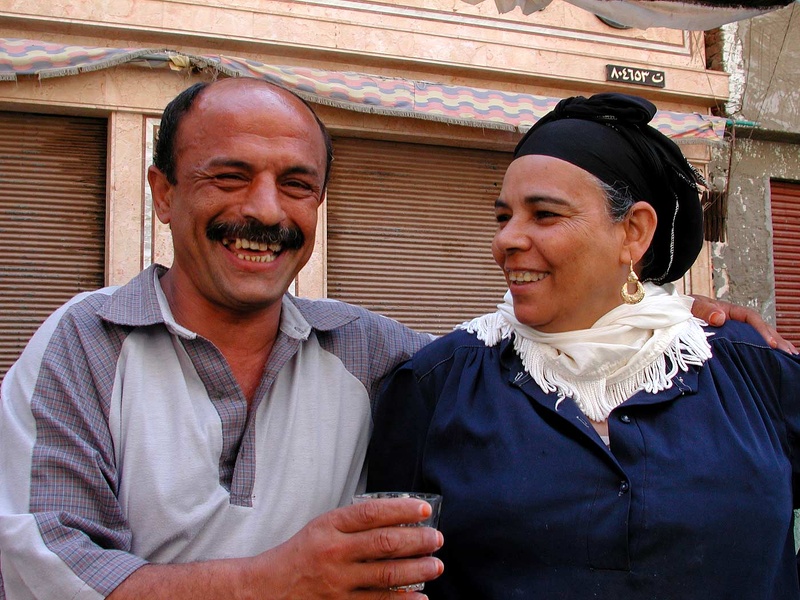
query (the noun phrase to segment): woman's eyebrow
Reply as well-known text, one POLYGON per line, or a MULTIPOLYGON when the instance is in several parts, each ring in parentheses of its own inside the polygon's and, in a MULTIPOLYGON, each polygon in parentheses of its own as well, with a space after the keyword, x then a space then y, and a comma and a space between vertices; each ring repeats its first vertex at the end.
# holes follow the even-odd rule
MULTIPOLYGON (((542 203, 548 203, 566 207, 570 205, 569 201, 559 197, 539 195, 532 195, 524 198, 523 202, 527 205, 534 205, 542 203)), ((508 208, 508 203, 501 198, 498 198, 495 202, 495 209, 501 209, 508 208)))
POLYGON ((534 204, 545 203, 554 204, 562 206, 569 206, 569 202, 561 197, 541 195, 532 195, 524 198, 525 204, 534 204))

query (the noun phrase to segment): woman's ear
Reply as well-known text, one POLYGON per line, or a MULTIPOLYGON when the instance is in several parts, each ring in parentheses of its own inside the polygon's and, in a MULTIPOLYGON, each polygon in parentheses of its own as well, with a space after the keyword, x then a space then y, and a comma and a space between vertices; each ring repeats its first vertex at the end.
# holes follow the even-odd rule
POLYGON ((167 179, 166 175, 152 164, 148 169, 147 176, 151 190, 153 201, 153 206, 159 220, 166 225, 170 224, 171 216, 171 196, 172 186, 167 179))
POLYGON ((625 233, 622 261, 626 263, 633 259, 634 264, 639 262, 650 246, 656 229, 657 221, 657 215, 654 208, 649 203, 641 201, 634 204, 631 208, 624 223, 625 233))

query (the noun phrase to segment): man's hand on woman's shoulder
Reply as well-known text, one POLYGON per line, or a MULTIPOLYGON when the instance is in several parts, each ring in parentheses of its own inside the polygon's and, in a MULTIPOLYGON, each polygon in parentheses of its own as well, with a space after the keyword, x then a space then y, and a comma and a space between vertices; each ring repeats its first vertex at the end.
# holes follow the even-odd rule
POLYGON ((747 323, 756 329, 771 347, 783 350, 792 354, 799 354, 797 350, 792 343, 784 339, 775 328, 766 323, 759 313, 752 309, 720 300, 713 299, 699 295, 692 295, 693 300, 692 312, 696 317, 703 320, 712 326, 718 327, 723 325, 727 319, 731 319, 747 323))

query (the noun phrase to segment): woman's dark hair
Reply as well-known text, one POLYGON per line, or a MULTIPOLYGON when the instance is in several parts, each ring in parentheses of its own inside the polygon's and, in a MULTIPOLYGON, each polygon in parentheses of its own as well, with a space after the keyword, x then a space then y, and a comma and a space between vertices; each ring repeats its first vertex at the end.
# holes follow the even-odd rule
MULTIPOLYGON (((615 186, 602 181, 596 177, 592 176, 604 195, 607 205, 608 212, 612 222, 617 223, 622 222, 629 213, 633 206, 637 201, 629 188, 620 183, 615 186)), ((643 256, 640 261, 642 265, 642 273, 648 273, 652 262, 654 251, 652 242, 643 256)))
POLYGON ((627 187, 617 186, 613 186, 604 182, 593 176, 601 190, 604 194, 606 199, 609 215, 614 223, 619 223, 627 216, 630 210, 636 202, 636 200, 633 195, 627 187))
POLYGON ((657 111, 656 106, 644 98, 618 93, 600 93, 588 98, 577 96, 561 100, 552 111, 537 121, 522 138, 515 149, 514 158, 531 154, 549 156, 566 161, 590 173, 617 190, 609 200, 619 197, 617 193, 626 190, 635 200, 649 203, 657 213, 657 224, 640 279, 659 284, 679 279, 691 266, 702 248, 703 240, 702 210, 699 194, 704 182, 698 172, 689 164, 676 143, 650 125, 657 111))
MULTIPOLYGON (((211 83, 201 82, 193 85, 181 92, 168 104, 163 112, 154 151, 153 163, 165 176, 171 185, 175 185, 177 181, 176 176, 176 168, 175 141, 180 124, 184 117, 190 110, 196 100, 211 83)), ((287 88, 262 80, 257 80, 287 92, 302 102, 312 114, 318 126, 323 137, 326 151, 326 167, 323 188, 327 186, 333 157, 333 150, 332 141, 327 129, 308 102, 287 88)))

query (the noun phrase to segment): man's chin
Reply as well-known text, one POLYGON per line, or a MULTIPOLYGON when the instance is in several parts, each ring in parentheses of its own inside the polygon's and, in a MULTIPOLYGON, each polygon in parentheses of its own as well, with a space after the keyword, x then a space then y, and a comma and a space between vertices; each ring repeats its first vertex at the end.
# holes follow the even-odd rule
POLYGON ((264 281, 240 281, 238 285, 231 285, 223 294, 228 300, 228 305, 232 308, 245 312, 256 311, 268 308, 281 301, 283 296, 288 290, 291 280, 278 282, 264 281))

